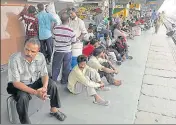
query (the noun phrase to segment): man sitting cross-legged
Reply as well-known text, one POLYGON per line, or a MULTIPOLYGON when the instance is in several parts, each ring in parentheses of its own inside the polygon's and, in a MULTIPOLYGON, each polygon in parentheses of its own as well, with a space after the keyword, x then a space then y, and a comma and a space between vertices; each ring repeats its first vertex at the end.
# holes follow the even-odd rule
POLYGON ((115 80, 114 77, 114 73, 118 73, 118 72, 113 66, 111 62, 107 60, 102 58, 103 56, 104 58, 104 49, 101 47, 99 47, 95 49, 93 53, 93 56, 91 56, 87 64, 89 64, 87 65, 93 68, 97 71, 98 71, 101 77, 105 76, 107 80, 110 84, 113 84, 117 86, 121 85, 121 80, 115 80))
POLYGON ((83 55, 79 55, 77 59, 78 65, 75 66, 71 72, 68 79, 68 86, 67 86, 70 92, 74 94, 78 94, 82 92, 85 88, 87 91, 88 95, 93 96, 94 96, 95 100, 94 103, 97 104, 107 106, 111 102, 103 100, 97 93, 96 90, 97 89, 105 91, 107 91, 111 89, 107 87, 104 87, 104 83, 102 82, 98 72, 95 70, 86 65, 87 59, 88 58, 83 55))
POLYGON ((50 114, 58 119, 58 120, 63 121, 65 120, 66 116, 56 108, 61 108, 58 92, 58 90, 56 85, 48 76, 47 66, 46 63, 45 58, 43 54, 39 52, 40 48, 40 43, 38 39, 36 38, 31 38, 25 42, 24 52, 20 52, 13 54, 10 58, 8 65, 8 80, 9 82, 7 88, 7 92, 10 94, 14 95, 15 99, 17 103, 16 106, 20 121, 23 124, 29 124, 31 123, 28 115, 28 111, 29 101, 33 98, 29 95, 35 95, 41 99, 45 101, 49 95, 50 97, 50 104, 51 108, 50 110, 50 114))

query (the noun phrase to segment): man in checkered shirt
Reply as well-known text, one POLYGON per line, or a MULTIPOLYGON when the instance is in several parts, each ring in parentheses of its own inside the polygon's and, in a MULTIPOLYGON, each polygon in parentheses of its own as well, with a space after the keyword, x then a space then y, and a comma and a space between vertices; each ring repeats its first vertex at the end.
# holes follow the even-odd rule
POLYGON ((35 17, 36 8, 33 6, 29 6, 29 7, 26 5, 20 14, 20 18, 23 20, 24 20, 26 28, 26 38, 27 36, 26 40, 27 40, 33 37, 38 37, 39 28, 38 24, 38 20, 37 17, 35 17))

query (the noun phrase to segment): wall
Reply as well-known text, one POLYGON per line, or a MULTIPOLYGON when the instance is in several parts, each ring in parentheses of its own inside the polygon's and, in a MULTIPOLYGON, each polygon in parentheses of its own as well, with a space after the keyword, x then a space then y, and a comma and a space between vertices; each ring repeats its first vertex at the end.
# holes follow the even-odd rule
POLYGON ((18 21, 18 15, 21 11, 24 8, 21 6, 1 6, 1 40, 1 65, 6 64, 8 61, 10 55, 15 52, 21 51, 22 49, 25 34, 24 27, 24 26, 22 22, 18 21))

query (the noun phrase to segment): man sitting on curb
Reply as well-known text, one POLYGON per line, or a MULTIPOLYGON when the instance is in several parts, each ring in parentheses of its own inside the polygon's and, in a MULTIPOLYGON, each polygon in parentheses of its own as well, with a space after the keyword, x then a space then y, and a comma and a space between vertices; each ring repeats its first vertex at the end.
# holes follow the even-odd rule
POLYGON ((91 56, 87 64, 94 69, 95 69, 99 72, 100 76, 101 77, 105 76, 107 80, 110 84, 115 84, 113 85, 120 86, 121 84, 121 80, 115 80, 114 77, 114 73, 118 74, 117 73, 119 72, 115 69, 111 68, 111 62, 107 60, 102 58, 104 54, 104 49, 101 47, 99 47, 95 49, 93 53, 93 54, 92 58, 91 56))
POLYGON ((102 82, 98 72, 95 70, 86 65, 87 59, 84 55, 79 55, 77 59, 78 65, 74 67, 74 68, 71 72, 68 79, 68 86, 67 86, 70 92, 74 94, 78 94, 82 92, 85 88, 89 96, 94 96, 95 100, 94 103, 97 104, 107 106, 111 102, 103 100, 97 93, 96 90, 97 89, 105 91, 107 91, 111 89, 107 87, 104 87, 104 83, 102 82))
POLYGON ((8 80, 9 82, 7 88, 7 92, 10 94, 14 95, 16 102, 17 102, 16 107, 17 111, 19 115, 20 122, 23 124, 31 124, 28 114, 28 110, 29 102, 30 101, 32 97, 29 95, 35 95, 41 99, 45 101, 49 95, 50 97, 50 105, 51 107, 50 112, 51 110, 50 115, 51 115, 57 118, 58 120, 63 121, 65 120, 66 116, 56 108, 61 108, 60 101, 58 91, 56 84, 50 78, 49 80, 48 73, 45 58, 43 54, 39 52, 40 48, 40 41, 36 38, 31 38, 25 43, 24 52, 20 52, 13 54, 10 58, 8 65, 8 80))

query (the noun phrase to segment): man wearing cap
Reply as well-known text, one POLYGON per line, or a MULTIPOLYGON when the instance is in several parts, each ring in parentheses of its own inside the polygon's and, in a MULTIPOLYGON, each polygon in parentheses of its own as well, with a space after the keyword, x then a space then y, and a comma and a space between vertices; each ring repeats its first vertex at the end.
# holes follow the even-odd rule
POLYGON ((120 86, 121 84, 121 80, 115 80, 114 77, 114 73, 116 74, 119 72, 115 69, 111 68, 111 62, 107 60, 102 58, 104 55, 104 49, 103 49, 100 47, 99 47, 95 49, 93 53, 93 56, 91 57, 90 58, 87 64, 89 64, 87 65, 95 69, 99 72, 100 76, 101 77, 105 76, 107 80, 110 84, 115 84, 113 85, 120 86))
POLYGON ((96 90, 100 90, 107 91, 111 89, 107 87, 104 87, 104 83, 101 80, 100 76, 96 70, 88 66, 87 65, 87 58, 83 55, 79 55, 77 59, 78 65, 75 66, 69 75, 68 81, 68 85, 67 87, 71 93, 75 94, 79 94, 85 90, 86 90, 89 96, 93 96, 95 99, 94 103, 100 105, 106 106, 109 105, 110 102, 103 99, 97 94, 96 90))
POLYGON ((94 17, 95 24, 98 26, 104 18, 102 11, 100 8, 98 8, 94 11, 97 11, 98 14, 94 17))

